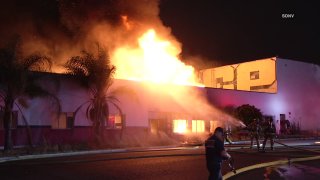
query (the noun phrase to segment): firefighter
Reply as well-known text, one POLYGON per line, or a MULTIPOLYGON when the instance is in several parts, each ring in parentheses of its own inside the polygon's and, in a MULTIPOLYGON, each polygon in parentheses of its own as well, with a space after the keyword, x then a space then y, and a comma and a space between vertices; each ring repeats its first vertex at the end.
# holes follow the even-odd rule
POLYGON ((232 141, 230 137, 231 135, 231 130, 229 127, 227 130, 226 128, 225 135, 225 140, 230 144, 232 144, 232 141))
POLYGON ((261 128, 257 119, 254 119, 252 123, 251 124, 250 123, 248 127, 249 129, 249 133, 251 142, 250 147, 252 150, 253 146, 253 140, 255 139, 257 144, 257 148, 259 151, 260 147, 259 138, 259 134, 261 130, 261 128))
POLYGON ((268 139, 270 139, 271 150, 274 150, 274 139, 276 131, 275 124, 274 126, 273 119, 271 118, 269 118, 265 124, 264 131, 264 136, 263 147, 263 151, 265 150, 265 146, 268 139))
POLYGON ((222 160, 229 160, 231 157, 226 151, 224 147, 224 135, 223 128, 219 127, 217 127, 214 132, 214 134, 207 139, 205 143, 206 160, 207 168, 209 172, 209 180, 222 180, 221 167, 222 160))

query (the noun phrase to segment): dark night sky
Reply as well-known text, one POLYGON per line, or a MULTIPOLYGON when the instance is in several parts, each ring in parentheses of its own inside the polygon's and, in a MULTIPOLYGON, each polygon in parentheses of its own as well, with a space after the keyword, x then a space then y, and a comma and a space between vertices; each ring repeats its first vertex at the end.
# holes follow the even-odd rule
MULTIPOLYGON (((320 21, 320 13, 317 1, 271 0, 254 0, 248 1, 228 0, 160 0, 160 17, 164 24, 172 29, 172 33, 183 45, 182 57, 198 56, 221 65, 229 64, 275 56, 320 64, 320 29, 318 25, 320 21), (289 19, 281 18, 284 13, 294 14, 294 18, 289 19)), ((33 0, 26 1, 14 0, 6 0, 0 7, 0 44, 6 43, 16 31, 29 34, 30 29, 25 22, 32 18, 33 32, 39 37, 45 38, 52 44, 59 44, 59 39, 65 39, 73 43, 85 30, 78 27, 85 27, 85 22, 88 18, 101 17, 118 22, 120 17, 115 5, 118 0, 33 0), (59 14, 59 4, 64 3, 69 8, 64 15, 59 14), (72 19, 72 24, 64 20, 66 14, 67 19, 72 19)), ((144 0, 127 0, 127 6, 134 6, 135 2, 151 3, 144 0)))
POLYGON ((318 25, 320 22, 319 6, 315 3, 304 1, 239 1, 225 0, 221 1, 207 0, 162 0, 160 6, 160 16, 165 25, 171 27, 173 34, 183 45, 183 56, 192 55, 200 55, 208 59, 217 60, 222 64, 226 64, 235 63, 274 56, 320 64, 320 30, 318 25), (294 18, 290 19, 281 18, 284 13, 294 14, 294 18))

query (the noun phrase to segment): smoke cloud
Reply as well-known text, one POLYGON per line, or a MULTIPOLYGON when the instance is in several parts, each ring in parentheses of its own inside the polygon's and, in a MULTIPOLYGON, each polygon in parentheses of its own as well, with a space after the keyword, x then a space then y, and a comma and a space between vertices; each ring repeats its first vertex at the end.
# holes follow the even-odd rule
MULTIPOLYGON (((170 28, 164 26, 159 17, 159 0, 56 0, 34 0, 26 1, 15 0, 3 2, 0 8, 0 48, 5 47, 7 43, 18 37, 20 41, 21 54, 26 56, 36 52, 52 58, 56 65, 53 71, 58 72, 63 72, 62 65, 72 56, 78 55, 81 50, 85 50, 91 52, 97 52, 97 43, 111 53, 121 46, 132 47, 137 46, 137 40, 146 30, 151 28, 156 29, 157 33, 163 38, 169 41, 181 52, 181 45, 171 34, 170 28)), ((197 115, 201 114, 207 117, 215 117, 222 114, 211 107, 206 101, 205 96, 196 94, 192 95, 193 91, 182 90, 171 95, 182 106, 194 104, 193 107, 184 107, 185 110, 193 109, 197 115)), ((116 62, 111 58, 113 64, 116 62)))
POLYGON ((139 0, 135 1, 125 0, 36 0, 24 1, 15 0, 3 2, 0 8, 0 48, 7 46, 9 42, 19 38, 21 51, 22 55, 28 55, 37 52, 49 56, 54 60, 56 64, 62 64, 71 56, 78 55, 80 50, 95 51, 98 43, 110 52, 120 45, 128 43, 136 43, 136 38, 144 30, 151 27, 155 28, 165 36, 169 37, 170 33, 169 29, 163 26, 159 16, 158 0, 139 0), (128 22, 124 24, 124 16, 128 22))

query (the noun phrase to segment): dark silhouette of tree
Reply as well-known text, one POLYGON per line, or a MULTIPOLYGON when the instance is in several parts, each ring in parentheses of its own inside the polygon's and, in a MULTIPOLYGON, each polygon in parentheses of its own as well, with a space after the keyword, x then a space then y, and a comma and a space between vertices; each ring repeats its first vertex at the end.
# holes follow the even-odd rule
POLYGON ((236 106, 232 105, 228 105, 224 107, 223 107, 222 111, 231 116, 234 117, 236 116, 236 106))
MULTIPOLYGON (((49 97, 58 102, 58 99, 38 84, 39 75, 35 75, 37 71, 46 71, 50 70, 51 66, 51 62, 49 58, 45 56, 38 54, 34 54, 27 57, 22 57, 18 47, 18 40, 13 45, 3 49, 0 49, 0 99, 3 103, 3 109, 4 111, 3 120, 5 132, 4 139, 4 151, 6 152, 12 150, 13 146, 12 139, 12 130, 13 107, 17 106, 22 115, 23 120, 28 128, 28 137, 30 145, 32 145, 30 130, 27 122, 25 117, 22 112, 22 107, 27 108, 28 105, 25 99, 26 98, 43 97, 49 97)), ((60 111, 60 104, 58 103, 58 111, 60 111)))
POLYGON ((236 118, 238 118, 240 120, 247 126, 251 123, 252 123, 254 119, 258 119, 260 120, 262 119, 262 115, 261 110, 252 105, 246 104, 245 104, 236 108, 235 114, 236 118))
POLYGON ((120 87, 110 92, 110 88, 113 82, 113 76, 116 70, 115 66, 110 64, 110 60, 108 56, 105 51, 98 46, 98 52, 96 57, 91 53, 84 51, 81 52, 81 56, 77 56, 71 57, 69 61, 65 65, 66 70, 67 68, 67 73, 73 75, 74 79, 81 85, 85 88, 89 90, 90 97, 87 101, 82 103, 75 111, 75 116, 82 107, 86 107, 86 115, 89 120, 91 120, 94 134, 95 142, 99 145, 103 145, 105 139, 104 138, 105 121, 109 116, 109 104, 113 105, 119 112, 123 121, 123 114, 119 105, 120 101, 115 97, 120 93, 127 93, 131 91, 124 87, 120 87))

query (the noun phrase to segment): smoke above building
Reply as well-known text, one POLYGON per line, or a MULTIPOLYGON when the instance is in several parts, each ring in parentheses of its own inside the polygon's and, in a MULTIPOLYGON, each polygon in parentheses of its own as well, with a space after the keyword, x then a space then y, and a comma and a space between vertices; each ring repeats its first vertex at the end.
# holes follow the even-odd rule
MULTIPOLYGON (((63 65, 70 57, 78 55, 83 50, 94 53, 97 53, 97 44, 108 52, 111 62, 117 68, 115 78, 122 79, 140 81, 148 81, 163 84, 161 91, 166 91, 165 93, 173 97, 182 107, 190 104, 194 104, 193 108, 186 106, 194 112, 206 114, 208 119, 218 116, 222 113, 210 105, 204 95, 198 95, 195 91, 179 90, 172 91, 172 88, 167 88, 167 84, 176 84, 183 85, 202 86, 198 82, 194 67, 186 64, 180 58, 182 46, 171 33, 170 27, 164 26, 159 16, 159 0, 45 0, 20 1, 16 0, 3 2, 0 8, 1 13, 0 20, 1 25, 0 32, 0 48, 5 47, 13 41, 19 40, 19 52, 24 56, 35 53, 39 53, 50 57, 54 62, 53 72, 61 73, 65 71, 63 65)), ((230 117, 232 123, 239 125, 238 121, 230 117)))

